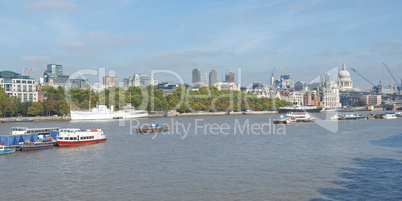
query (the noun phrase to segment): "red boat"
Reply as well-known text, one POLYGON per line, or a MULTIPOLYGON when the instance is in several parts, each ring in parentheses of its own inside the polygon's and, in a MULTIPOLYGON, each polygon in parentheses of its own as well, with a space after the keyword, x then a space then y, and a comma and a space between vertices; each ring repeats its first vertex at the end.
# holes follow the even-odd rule
POLYGON ((106 136, 100 128, 94 130, 90 130, 70 129, 60 129, 59 135, 57 138, 57 144, 60 146, 70 146, 85 145, 103 142, 107 141, 106 140, 106 136))

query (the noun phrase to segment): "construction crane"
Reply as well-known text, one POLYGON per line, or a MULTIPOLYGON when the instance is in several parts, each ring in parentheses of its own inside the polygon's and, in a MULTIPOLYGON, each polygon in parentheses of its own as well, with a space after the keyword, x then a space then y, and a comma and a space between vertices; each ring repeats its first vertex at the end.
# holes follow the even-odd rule
POLYGON ((25 75, 29 76, 35 64, 38 59, 37 57, 34 62, 29 71, 26 70, 28 69, 25 69, 25 75))
POLYGON ((379 86, 377 86, 370 81, 362 75, 355 70, 356 69, 351 68, 349 68, 362 78, 366 81, 372 85, 374 86, 372 87, 374 87, 376 91, 376 95, 378 95, 379 92, 378 87, 379 86))
POLYGON ((399 96, 398 100, 400 100, 401 92, 401 87, 398 82, 397 82, 395 78, 388 67, 384 62, 383 64, 386 68, 389 73, 397 85, 398 93, 399 91, 399 96))

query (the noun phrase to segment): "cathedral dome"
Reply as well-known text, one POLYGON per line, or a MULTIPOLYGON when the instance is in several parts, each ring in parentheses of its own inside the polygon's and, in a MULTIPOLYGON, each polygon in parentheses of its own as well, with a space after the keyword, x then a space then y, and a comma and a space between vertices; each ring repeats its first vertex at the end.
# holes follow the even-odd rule
POLYGON ((338 73, 339 79, 342 80, 350 80, 351 78, 351 77, 350 73, 346 70, 345 64, 344 62, 342 70, 338 73))
POLYGON ((350 79, 351 78, 350 73, 346 70, 341 70, 338 75, 339 75, 339 78, 342 79, 350 79))

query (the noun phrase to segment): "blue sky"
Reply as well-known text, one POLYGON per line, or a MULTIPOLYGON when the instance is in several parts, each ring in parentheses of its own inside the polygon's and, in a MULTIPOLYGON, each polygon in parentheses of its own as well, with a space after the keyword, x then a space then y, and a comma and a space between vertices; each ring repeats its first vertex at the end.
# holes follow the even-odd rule
MULTIPOLYGON (((171 1, 89 0, 85 1, 71 0, 50 0, 28 1, 17 0, 15 1, 2 1, 0 8, 0 70, 13 70, 21 73, 23 68, 29 68, 37 56, 38 60, 30 76, 38 80, 49 63, 63 64, 65 74, 71 74, 81 69, 97 69, 101 67, 115 71, 120 80, 135 73, 148 73, 152 70, 170 69, 180 74, 186 82, 191 82, 191 72, 194 67, 202 71, 202 81, 205 73, 215 69, 218 73, 218 80, 225 72, 225 68, 234 71, 241 67, 243 87, 254 81, 267 81, 275 65, 275 76, 293 73, 296 81, 309 81, 333 67, 341 67, 344 59, 348 68, 353 67, 375 84, 381 79, 384 84, 393 83, 392 79, 381 63, 385 62, 391 68, 397 80, 401 80, 402 60, 402 1, 394 0, 351 0, 323 1, 319 0, 303 1, 249 1, 245 0, 215 1, 171 1)), ((354 85, 365 90, 371 86, 351 71, 354 85)), ((160 75, 156 77, 160 81, 177 81, 170 75, 160 75)))

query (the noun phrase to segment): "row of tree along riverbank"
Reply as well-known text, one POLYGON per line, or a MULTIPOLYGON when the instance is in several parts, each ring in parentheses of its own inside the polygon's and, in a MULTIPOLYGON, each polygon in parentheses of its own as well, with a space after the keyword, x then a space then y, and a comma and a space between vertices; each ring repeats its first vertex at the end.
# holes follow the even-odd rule
POLYGON ((5 117, 30 116, 63 116, 69 114, 71 110, 87 110, 94 107, 98 104, 103 104, 109 107, 112 105, 118 110, 127 103, 131 103, 135 108, 150 111, 150 114, 155 111, 166 111, 173 110, 180 113, 192 113, 195 111, 207 111, 213 113, 220 112, 233 111, 244 112, 248 110, 261 111, 269 111, 277 109, 278 107, 290 105, 290 103, 276 98, 261 98, 239 91, 219 90, 213 86, 206 87, 202 87, 198 90, 189 90, 182 86, 178 88, 171 94, 165 95, 163 91, 152 86, 144 87, 131 87, 126 90, 120 87, 113 87, 97 93, 89 89, 70 89, 66 90, 61 87, 55 88, 48 85, 37 90, 46 94, 46 99, 42 102, 21 102, 19 98, 7 95, 0 85, 0 116, 5 117))

